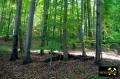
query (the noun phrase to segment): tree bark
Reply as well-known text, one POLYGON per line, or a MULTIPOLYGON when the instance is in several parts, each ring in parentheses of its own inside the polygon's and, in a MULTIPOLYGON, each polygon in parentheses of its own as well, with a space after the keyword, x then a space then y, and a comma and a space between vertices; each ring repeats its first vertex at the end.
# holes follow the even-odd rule
MULTIPOLYGON (((48 20, 48 16, 49 4, 49 0, 44 0, 44 12, 43 19, 44 17, 43 21, 44 19, 44 24, 42 34, 41 43, 41 47, 44 47, 46 38, 46 35, 45 37, 47 30, 48 20)), ((42 56, 44 52, 44 51, 42 48, 40 52, 41 54, 42 56)))
POLYGON ((101 60, 100 56, 101 54, 101 0, 97 0, 97 20, 96 24, 97 22, 96 27, 96 55, 95 62, 98 66, 100 64, 101 60))
POLYGON ((2 0, 2 9, 0 21, 0 31, 2 34, 3 27, 3 23, 4 17, 5 13, 4 15, 6 6, 6 0, 2 0))
POLYGON ((54 40, 55 32, 56 24, 56 20, 57 8, 57 0, 54 0, 54 8, 53 6, 54 10, 54 16, 53 29, 53 38, 54 40))
POLYGON ((82 56, 86 56, 85 48, 84 35, 84 24, 85 20, 84 16, 85 12, 84 5, 85 4, 84 0, 82 0, 81 5, 81 14, 82 12, 81 17, 81 21, 82 19, 81 23, 82 21, 81 26, 81 37, 82 49, 82 56))
POLYGON ((88 37, 91 37, 92 36, 91 27, 91 9, 90 0, 87 0, 87 4, 88 12, 88 37))
POLYGON ((31 62, 30 51, 31 45, 32 33, 33 21, 35 9, 36 0, 32 0, 31 3, 30 12, 29 13, 28 26, 28 31, 26 35, 26 39, 25 50, 24 55, 23 64, 27 64, 31 62))
POLYGON ((63 39, 62 41, 63 37, 62 38, 63 30, 63 14, 62 16, 63 12, 63 0, 61 0, 61 5, 60 3, 61 6, 60 11, 61 9, 60 14, 61 14, 60 17, 60 41, 61 45, 60 48, 63 49, 63 39))
POLYGON ((23 53, 24 51, 23 41, 22 36, 22 32, 20 27, 18 37, 19 43, 20 53, 23 53))
POLYGON ((68 58, 68 53, 67 40, 67 10, 68 4, 68 0, 64 0, 64 9, 63 22, 63 42, 64 40, 63 44, 63 48, 64 56, 64 60, 67 60, 68 58))
MULTIPOLYGON (((94 0, 93 11, 93 26, 92 24, 94 30, 96 26, 96 13, 95 13, 96 11, 95 7, 96 9, 96 0, 94 0)), ((91 31, 93 32, 94 40, 95 38, 95 30, 91 31)))
POLYGON ((22 4, 22 0, 17 0, 16 2, 17 6, 17 10, 15 20, 15 24, 13 36, 13 46, 12 53, 10 58, 10 62, 11 61, 18 59, 18 35, 19 27, 21 23, 20 24, 21 20, 21 12, 22 4))
POLYGON ((11 16, 13 12, 13 10, 11 6, 12 1, 10 0, 9 7, 10 10, 11 8, 9 15, 8 22, 8 26, 6 36, 7 40, 9 37, 10 26, 11 20, 11 16))

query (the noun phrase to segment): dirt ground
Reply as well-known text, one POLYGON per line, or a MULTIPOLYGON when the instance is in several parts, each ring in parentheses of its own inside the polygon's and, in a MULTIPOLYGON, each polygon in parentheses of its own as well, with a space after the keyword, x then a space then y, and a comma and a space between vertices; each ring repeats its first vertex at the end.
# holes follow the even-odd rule
MULTIPOLYGON (((21 56, 20 59, 16 61, 10 62, 9 59, 10 55, 8 54, 3 54, 1 55, 0 56, 0 79, 48 79, 48 77, 50 77, 49 79, 120 79, 120 75, 117 75, 119 76, 115 78, 99 77, 98 74, 98 67, 94 64, 94 60, 92 60, 84 61, 84 62, 79 60, 79 59, 74 60, 70 60, 66 62, 61 60, 56 61, 52 62, 52 66, 50 70, 49 65, 51 63, 43 62, 39 62, 39 60, 45 59, 49 56, 37 56, 33 54, 31 56, 34 61, 32 63, 25 65, 22 64, 22 60, 21 56), (50 71, 50 72, 47 71, 51 70, 50 71)), ((117 65, 119 68, 120 71, 120 64, 119 66, 120 61, 117 61, 105 59, 104 61, 103 59, 103 63, 111 65, 117 65)))

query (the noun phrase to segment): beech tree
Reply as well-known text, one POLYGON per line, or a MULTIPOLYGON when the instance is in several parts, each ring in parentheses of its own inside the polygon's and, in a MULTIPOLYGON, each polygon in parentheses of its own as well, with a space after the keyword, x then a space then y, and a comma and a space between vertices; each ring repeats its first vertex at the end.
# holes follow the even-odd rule
POLYGON ((18 59, 18 39, 19 27, 21 24, 21 12, 22 4, 22 0, 18 0, 16 1, 17 7, 15 21, 14 31, 13 36, 13 44, 12 53, 10 58, 10 62, 11 61, 18 59))
POLYGON ((85 12, 84 5, 85 7, 84 3, 85 5, 85 1, 83 0, 81 0, 81 39, 82 51, 82 56, 86 56, 85 50, 85 46, 84 35, 84 28, 85 24, 84 26, 85 21, 85 17, 84 19, 85 15, 84 16, 85 12))
POLYGON ((3 21, 4 23, 3 19, 4 21, 4 16, 6 4, 6 0, 2 0, 2 8, 0 21, 0 32, 2 32, 3 26, 3 21))
POLYGON ((96 27, 96 55, 95 62, 96 64, 100 64, 101 60, 100 56, 101 54, 101 0, 97 0, 97 20, 96 24, 97 22, 96 27))
MULTIPOLYGON (((47 31, 48 20, 48 16, 49 4, 50 0, 44 0, 44 8, 43 21, 44 22, 42 34, 41 43, 41 47, 45 46, 46 37, 47 31)), ((40 52, 41 54, 42 56, 44 52, 44 51, 42 48, 40 52)))
POLYGON ((68 0, 64 0, 64 9, 63 22, 63 42, 64 40, 63 45, 64 58, 65 60, 68 59, 68 54, 67 41, 67 10, 68 4, 68 0))
POLYGON ((23 64, 27 64, 31 62, 30 51, 31 46, 32 32, 33 22, 34 14, 35 10, 36 0, 31 0, 31 5, 29 14, 28 25, 28 30, 26 35, 26 39, 25 50, 24 55, 23 64))

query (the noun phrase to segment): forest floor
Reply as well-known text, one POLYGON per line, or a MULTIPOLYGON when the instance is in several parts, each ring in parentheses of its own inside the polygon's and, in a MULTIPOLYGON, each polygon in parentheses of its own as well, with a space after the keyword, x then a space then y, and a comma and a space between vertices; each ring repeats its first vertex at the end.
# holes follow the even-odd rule
MULTIPOLYGON (((22 56, 19 60, 11 62, 9 60, 10 54, 1 54, 0 57, 0 79, 48 79, 48 76, 52 77, 49 79, 112 79, 114 78, 100 77, 99 78, 98 71, 98 67, 94 64, 94 60, 81 61, 79 59, 71 60, 73 59, 66 61, 67 62, 61 60, 55 61, 52 62, 52 66, 50 72, 48 72, 49 70, 49 64, 51 63, 47 62, 39 62, 39 60, 47 59, 48 57, 47 55, 39 56, 39 57, 34 54, 31 55, 31 56, 34 61, 32 63, 25 65, 22 64, 22 56)), ((105 59, 103 59, 102 63, 104 63, 104 65, 116 66, 116 64, 119 68, 120 71, 120 64, 119 66, 120 61, 105 59)), ((117 75, 119 76, 113 79, 120 79, 120 75, 117 75)))
MULTIPOLYGON (((6 42, 0 41, 0 79, 48 79, 48 77, 50 77, 49 79, 120 79, 120 75, 117 75, 119 76, 115 78, 105 77, 99 77, 98 72, 98 66, 94 64, 94 60, 92 59, 93 60, 82 61, 78 59, 71 59, 67 61, 60 60, 51 62, 53 63, 52 64, 51 70, 50 67, 49 68, 50 63, 48 62, 40 62, 40 60, 44 60, 48 58, 48 55, 42 55, 44 56, 37 55, 40 53, 34 53, 37 51, 32 51, 31 58, 32 56, 33 61, 32 63, 25 65, 22 64, 23 60, 22 60, 23 58, 20 53, 19 57, 21 58, 16 61, 10 62, 9 60, 11 48, 12 46, 11 41, 6 42), (51 71, 49 72, 48 72, 49 70, 51 71)), ((103 52, 103 58, 102 62, 104 65, 117 66, 118 66, 119 71, 120 73, 120 56, 112 52, 103 52)), ((79 55, 81 54, 80 51, 70 51, 70 53, 75 55, 79 55)), ((90 56, 94 56, 96 54, 92 54, 95 52, 90 52, 86 55, 90 56)))

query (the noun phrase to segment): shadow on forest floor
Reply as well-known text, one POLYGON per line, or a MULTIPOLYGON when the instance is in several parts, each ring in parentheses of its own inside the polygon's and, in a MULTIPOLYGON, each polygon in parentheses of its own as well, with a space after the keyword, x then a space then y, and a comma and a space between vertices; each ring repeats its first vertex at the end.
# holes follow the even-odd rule
MULTIPOLYGON (((10 54, 1 54, 0 57, 0 79, 48 79, 49 64, 50 64, 49 62, 45 63, 47 62, 35 62, 38 61, 44 60, 48 59, 48 55, 38 56, 37 54, 35 55, 36 54, 31 54, 31 56, 33 60, 33 62, 29 64, 25 65, 22 65, 22 58, 21 56, 19 60, 13 62, 9 62, 9 61, 8 57, 9 59, 10 54), (35 57, 36 56, 38 57, 35 57)), ((52 64, 50 72, 50 77, 51 75, 52 79, 112 79, 114 78, 103 77, 99 77, 98 74, 98 65, 97 67, 94 63, 94 60, 93 59, 89 60, 82 62, 84 61, 79 60, 79 58, 77 58, 71 57, 70 60, 66 61, 60 60, 53 61, 52 64)), ((102 63, 105 65, 117 65, 120 71, 120 64, 119 66, 120 61, 105 59, 103 59, 102 63)), ((120 74, 119 76, 114 79, 120 79, 120 74)), ((55 57, 56 59, 56 56, 55 57)))

